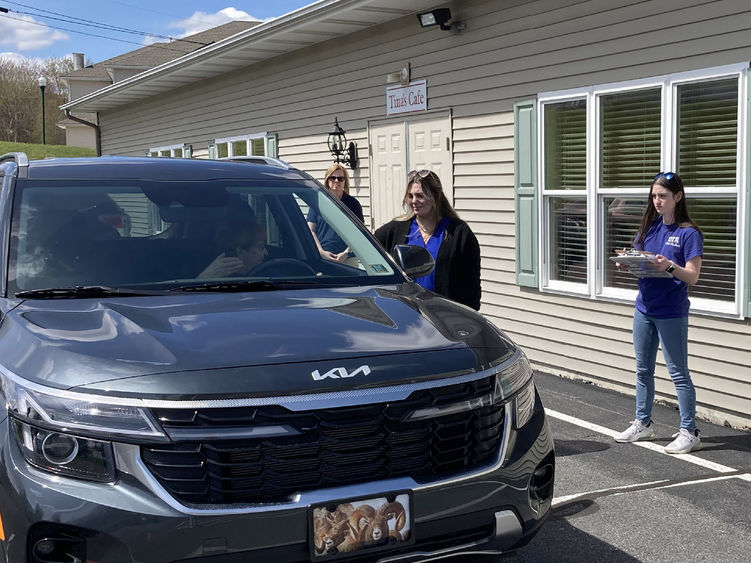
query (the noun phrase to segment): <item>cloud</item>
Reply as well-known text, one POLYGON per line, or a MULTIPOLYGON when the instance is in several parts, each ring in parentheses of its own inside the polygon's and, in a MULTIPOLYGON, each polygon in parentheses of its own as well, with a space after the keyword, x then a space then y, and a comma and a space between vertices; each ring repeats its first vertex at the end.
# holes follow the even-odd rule
POLYGON ((233 7, 227 7, 214 14, 210 14, 198 11, 188 18, 171 23, 169 27, 185 31, 176 37, 183 37, 204 31, 211 28, 219 26, 234 20, 255 21, 266 21, 262 19, 254 17, 246 12, 237 9, 233 7))
POLYGON ((48 27, 35 21, 32 17, 15 14, 11 16, 0 17, 0 46, 6 46, 22 52, 31 51, 45 48, 57 42, 70 39, 66 33, 48 27))

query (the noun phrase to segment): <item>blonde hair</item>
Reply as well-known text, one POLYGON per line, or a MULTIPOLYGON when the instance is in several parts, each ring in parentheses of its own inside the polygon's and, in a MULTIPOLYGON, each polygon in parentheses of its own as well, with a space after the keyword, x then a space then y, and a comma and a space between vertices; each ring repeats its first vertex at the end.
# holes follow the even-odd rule
POLYGON ((323 184, 327 187, 327 183, 328 179, 337 169, 341 170, 344 178, 344 193, 349 194, 349 176, 346 170, 343 165, 339 163, 335 163, 328 168, 325 175, 323 184))

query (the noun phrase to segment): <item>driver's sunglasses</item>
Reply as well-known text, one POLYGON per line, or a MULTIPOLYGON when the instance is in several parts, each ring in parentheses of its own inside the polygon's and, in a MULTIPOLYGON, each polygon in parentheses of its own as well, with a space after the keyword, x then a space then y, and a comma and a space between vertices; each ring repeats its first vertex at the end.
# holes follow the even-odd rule
POLYGON ((434 173, 430 170, 424 169, 422 170, 413 170, 408 173, 407 178, 408 183, 410 183, 418 177, 421 179, 423 179, 434 173))
POLYGON ((675 176, 675 172, 662 172, 662 171, 655 175, 653 179, 656 180, 662 176, 663 177, 668 181, 672 180, 675 176))
POLYGON ((336 182, 344 182, 345 179, 344 176, 333 176, 333 175, 328 177, 328 180, 336 182))

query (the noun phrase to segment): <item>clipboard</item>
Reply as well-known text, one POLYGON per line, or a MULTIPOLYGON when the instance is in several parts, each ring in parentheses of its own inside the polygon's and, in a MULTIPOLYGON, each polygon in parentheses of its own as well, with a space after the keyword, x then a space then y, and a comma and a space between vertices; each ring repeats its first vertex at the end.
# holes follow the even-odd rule
POLYGON ((672 274, 665 271, 652 269, 649 264, 655 263, 656 259, 654 255, 644 253, 636 251, 627 251, 614 256, 608 257, 613 261, 628 266, 628 271, 633 275, 640 278, 673 278, 672 274))

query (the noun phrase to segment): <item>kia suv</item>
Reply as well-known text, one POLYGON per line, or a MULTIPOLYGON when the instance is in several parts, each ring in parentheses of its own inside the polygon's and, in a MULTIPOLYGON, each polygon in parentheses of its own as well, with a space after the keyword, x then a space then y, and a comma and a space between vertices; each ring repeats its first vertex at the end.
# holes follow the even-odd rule
POLYGON ((270 165, 182 159, 108 157, 30 161, 21 152, 0 157, 2 252, 0 268, 0 559, 10 563, 314 561, 421 561, 454 554, 501 554, 526 543, 550 514, 555 464, 552 440, 527 357, 505 334, 477 312, 425 290, 410 280, 431 271, 433 260, 423 248, 398 246, 391 257, 344 207, 304 171, 270 165), (350 247, 346 262, 322 258, 305 219, 313 208, 350 247))

